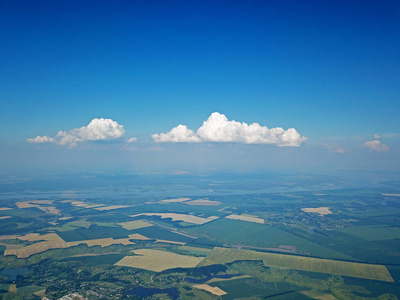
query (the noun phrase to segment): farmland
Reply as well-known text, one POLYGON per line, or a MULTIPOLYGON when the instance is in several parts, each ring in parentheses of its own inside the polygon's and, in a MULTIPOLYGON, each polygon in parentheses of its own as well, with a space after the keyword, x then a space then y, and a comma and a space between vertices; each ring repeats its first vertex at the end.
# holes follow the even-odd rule
POLYGON ((191 215, 172 213, 140 213, 142 214, 131 215, 131 217, 150 216, 158 216, 162 218, 169 218, 173 220, 171 221, 183 221, 188 223, 199 224, 204 224, 209 222, 218 218, 218 217, 213 216, 206 218, 199 217, 191 215))
POLYGON ((237 215, 234 214, 226 216, 226 218, 235 220, 239 220, 243 221, 256 223, 263 224, 264 224, 264 220, 260 218, 254 217, 256 216, 244 215, 237 215))
POLYGON ((399 187, 394 182, 392 188, 367 188, 327 189, 320 178, 315 178, 307 191, 288 190, 305 184, 302 178, 286 178, 281 191, 276 191, 275 181, 273 193, 251 192, 266 181, 247 182, 247 191, 241 181, 223 182, 205 177, 200 181, 191 181, 188 193, 164 194, 164 189, 154 189, 144 185, 130 194, 128 187, 110 191, 106 188, 86 199, 77 188, 74 193, 58 191, 19 195, 0 204, 0 265, 5 274, 0 274, 0 292, 4 299, 29 299, 33 297, 56 299, 77 293, 89 299, 136 297, 133 292, 145 292, 155 298, 208 299, 262 298, 281 299, 363 299, 398 299, 400 294, 400 270, 398 263, 400 256, 400 233, 398 223, 400 219, 399 187), (208 183, 214 188, 219 185, 224 187, 220 194, 202 194, 208 183), (194 195, 189 192, 199 183, 199 195, 194 195), (239 187, 247 193, 235 193, 239 187), (165 291, 162 297, 156 293, 165 291), (158 193, 144 196, 153 191, 158 193))
POLYGON ((216 247, 213 250, 199 266, 205 266, 213 264, 224 264, 236 261, 245 260, 262 260, 266 266, 272 266, 307 271, 340 275, 360 278, 393 282, 393 279, 385 266, 379 265, 373 265, 333 260, 320 259, 314 258, 280 254, 270 253, 265 253, 248 250, 243 250, 220 248, 216 247))
POLYGON ((134 251, 135 256, 127 256, 118 261, 115 265, 121 266, 125 266, 149 270, 157 272, 163 271, 167 269, 176 268, 187 268, 194 267, 200 263, 203 258, 194 257, 194 256, 181 255, 170 252, 147 249, 139 249, 134 251))

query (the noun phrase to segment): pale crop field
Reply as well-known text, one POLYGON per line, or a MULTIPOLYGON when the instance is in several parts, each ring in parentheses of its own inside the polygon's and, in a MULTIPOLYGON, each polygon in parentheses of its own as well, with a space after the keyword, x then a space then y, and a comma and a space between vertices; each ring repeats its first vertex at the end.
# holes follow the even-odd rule
POLYGON ((206 199, 198 199, 196 200, 188 201, 184 202, 184 204, 191 205, 208 206, 217 206, 223 203, 206 199))
POLYGON ((232 214, 225 217, 225 218, 229 219, 238 220, 255 223, 264 224, 264 219, 259 218, 255 216, 247 215, 240 215, 232 214))
POLYGON ((62 238, 55 233, 51 233, 43 235, 41 235, 37 233, 29 233, 31 234, 27 234, 24 236, 17 237, 18 239, 28 241, 42 241, 57 242, 55 243, 62 242, 60 243, 65 242, 62 238))
POLYGON ((188 268, 197 266, 203 259, 202 257, 197 257, 177 254, 175 253, 157 250, 149 249, 139 249, 132 251, 137 255, 133 256, 126 256, 116 263, 114 265, 131 267, 159 272, 167 269, 176 268, 188 268))
POLYGON ((219 296, 226 295, 227 293, 221 289, 217 287, 212 287, 207 284, 200 284, 192 286, 198 289, 205 290, 215 295, 219 296))
POLYGON ((58 235, 53 233, 41 236, 37 234, 33 233, 34 234, 29 234, 23 237, 18 237, 18 239, 30 241, 43 241, 37 243, 17 248, 12 247, 12 245, 8 246, 4 252, 4 255, 14 255, 18 258, 26 258, 32 255, 44 252, 51 249, 60 249, 67 248, 83 244, 85 244, 89 247, 96 246, 106 247, 114 244, 131 245, 136 243, 129 241, 130 238, 118 239, 109 238, 89 240, 70 242, 66 242, 59 237, 58 235))
POLYGON ((191 215, 172 213, 139 213, 141 214, 131 215, 131 217, 146 216, 159 216, 162 218, 171 218, 173 222, 174 221, 183 221, 189 223, 201 225, 209 222, 213 220, 218 219, 218 217, 214 216, 213 216, 206 218, 199 217, 191 215))
POLYGON ((10 255, 14 255, 18 257, 16 258, 26 258, 32 255, 39 253, 44 252, 48 250, 53 249, 67 248, 69 247, 68 243, 64 242, 55 242, 43 241, 45 242, 40 242, 33 244, 17 249, 10 249, 7 245, 7 249, 3 252, 5 256, 10 255))
POLYGON ((86 244, 89 247, 98 245, 102 247, 106 247, 114 244, 131 245, 136 243, 130 241, 129 238, 118 239, 108 238, 102 238, 104 239, 99 239, 89 240, 70 242, 68 243, 70 247, 75 246, 82 244, 86 244))
POLYGON ((100 211, 108 210, 111 210, 123 208, 130 207, 127 205, 114 205, 110 206, 106 206, 93 208, 100 211))
POLYGON ((323 215, 332 214, 329 207, 319 207, 317 208, 302 208, 301 210, 308 213, 318 213, 319 215, 323 215))
POLYGON ((12 216, 2 216, 1 218, 0 216, 0 220, 12 218, 12 216))
POLYGON ((154 242, 157 243, 167 243, 171 244, 182 245, 182 246, 186 244, 185 242, 181 242, 166 240, 158 239, 154 242))
POLYGON ((135 234, 133 234, 129 235, 130 240, 131 239, 142 240, 149 240, 151 239, 147 237, 137 233, 135 234))
POLYGON ((334 260, 298 256, 272 253, 261 252, 249 250, 241 250, 215 247, 210 253, 202 262, 199 266, 205 266, 215 264, 224 264, 239 260, 262 260, 266 266, 270 266, 286 268, 305 271, 317 272, 368 279, 393 282, 393 279, 385 266, 334 260))
POLYGON ((184 202, 192 199, 190 198, 177 198, 173 199, 168 199, 162 200, 158 203, 165 203, 163 204, 172 203, 177 203, 184 202))
POLYGON ((40 205, 32 204, 28 201, 23 201, 25 202, 17 202, 16 204, 19 209, 28 208, 37 207, 40 205))
POLYGON ((38 206, 38 208, 47 213, 59 215, 61 211, 53 206, 38 206))
POLYGON ((36 204, 49 204, 47 205, 53 204, 54 200, 30 200, 29 202, 36 204))
POLYGON ((130 230, 132 230, 147 227, 153 226, 153 225, 145 221, 141 220, 135 220, 133 221, 126 222, 120 223, 117 224, 120 225, 125 229, 130 230))
POLYGON ((12 208, 6 207, 0 207, 0 211, 12 210, 12 208))
POLYGON ((62 203, 69 203, 74 206, 78 207, 87 208, 94 208, 102 206, 104 206, 104 204, 86 203, 81 201, 67 200, 63 200, 62 203))

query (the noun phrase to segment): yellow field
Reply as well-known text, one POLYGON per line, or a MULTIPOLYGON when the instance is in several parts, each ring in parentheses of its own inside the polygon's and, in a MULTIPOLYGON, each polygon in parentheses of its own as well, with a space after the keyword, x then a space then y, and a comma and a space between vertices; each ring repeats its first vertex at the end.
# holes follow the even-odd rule
POLYGON ((140 234, 132 234, 130 235, 129 236, 130 239, 143 240, 149 240, 151 239, 140 234))
POLYGON ((110 206, 106 206, 94 208, 95 209, 100 211, 107 210, 111 210, 123 208, 130 207, 127 205, 114 205, 110 206))
POLYGON ((87 208, 94 208, 102 206, 104 206, 104 204, 86 203, 86 202, 70 200, 64 200, 59 202, 65 203, 69 203, 74 206, 78 207, 87 208))
POLYGON ((172 213, 141 213, 139 214, 131 215, 131 217, 144 216, 159 216, 162 218, 171 218, 173 222, 174 221, 183 221, 189 223, 201 225, 216 219, 219 217, 213 216, 206 218, 199 217, 191 215, 172 213))
POLYGON ((139 249, 133 251, 137 256, 126 256, 116 263, 114 265, 131 267, 149 270, 157 272, 160 272, 167 269, 176 268, 187 268, 194 267, 200 263, 204 258, 191 256, 177 254, 175 253, 149 249, 139 249))
POLYGON ((38 206, 38 208, 47 213, 54 214, 60 214, 61 211, 52 206, 38 206))
POLYGON ((21 209, 26 208, 38 207, 39 205, 29 203, 31 202, 29 201, 25 201, 23 202, 18 202, 16 203, 17 207, 21 209))
POLYGON ((31 200, 28 202, 36 204, 49 204, 47 205, 53 204, 54 201, 52 200, 31 200))
POLYGON ((10 284, 9 287, 9 292, 17 292, 17 289, 16 284, 10 284))
POLYGON ((125 245, 136 244, 133 242, 129 241, 129 238, 117 239, 109 238, 105 238, 103 239, 85 240, 83 241, 69 242, 70 247, 75 246, 82 244, 86 244, 89 247, 98 245, 102 247, 106 247, 115 244, 120 244, 125 245))
POLYGON ((219 296, 226 295, 227 293, 221 289, 217 287, 212 287, 207 284, 200 284, 192 286, 198 289, 205 290, 215 295, 219 296))
POLYGON ((177 198, 175 199, 168 199, 162 200, 158 203, 177 203, 187 201, 187 200, 191 200, 191 198, 177 198))
POLYGON ((396 197, 400 197, 400 194, 394 194, 382 193, 382 195, 387 196, 396 197))
POLYGON ((19 258, 26 258, 32 255, 40 253, 52 249, 60 249, 67 248, 83 244, 85 244, 89 247, 96 246, 106 247, 115 244, 121 244, 125 245, 136 244, 128 239, 131 238, 119 239, 107 238, 101 239, 89 240, 70 242, 66 242, 62 239, 58 235, 53 233, 41 236, 37 234, 33 233, 27 235, 23 237, 18 237, 18 239, 29 241, 43 241, 33 244, 17 248, 8 245, 3 255, 15 255, 19 258))
POLYGON ((124 228, 128 230, 132 230, 141 228, 153 226, 153 225, 145 221, 141 220, 136 220, 127 222, 119 223, 117 224, 120 225, 124 228))
POLYGON ((8 219, 12 217, 13 216, 2 216, 1 218, 0 216, 0 220, 4 219, 8 219))
POLYGON ((0 211, 12 210, 11 209, 13 208, 5 207, 0 207, 0 211))
POLYGON ((206 199, 198 199, 196 200, 188 201, 184 202, 184 204, 191 205, 196 205, 213 206, 217 206, 223 203, 206 199))
POLYGON ((39 290, 39 291, 32 293, 35 295, 41 298, 44 298, 45 296, 46 289, 42 289, 44 290, 39 290))
POLYGON ((37 233, 31 233, 24 236, 17 237, 18 239, 26 241, 41 241, 60 242, 65 242, 62 238, 55 233, 53 233, 42 235, 42 236, 37 233))
POLYGON ((166 240, 158 239, 154 242, 157 243, 167 243, 172 244, 183 245, 187 244, 185 242, 181 242, 166 240))
POLYGON ((225 218, 229 219, 238 220, 255 223, 264 224, 264 219, 259 218, 255 216, 247 215, 242 214, 242 215, 231 214, 231 215, 226 216, 225 218))
POLYGON ((329 207, 319 207, 317 208, 302 208, 301 210, 308 213, 317 213, 321 215, 333 214, 332 213, 329 207))
POLYGON ((15 239, 19 236, 17 235, 1 235, 0 238, 0 240, 15 239))
POLYGON ((307 271, 340 275, 368 279, 393 282, 393 279, 385 266, 332 260, 297 256, 291 255, 280 254, 261 252, 249 250, 241 250, 215 247, 208 255, 199 266, 205 266, 215 264, 221 264, 228 263, 239 260, 262 260, 266 266, 272 266, 307 271))

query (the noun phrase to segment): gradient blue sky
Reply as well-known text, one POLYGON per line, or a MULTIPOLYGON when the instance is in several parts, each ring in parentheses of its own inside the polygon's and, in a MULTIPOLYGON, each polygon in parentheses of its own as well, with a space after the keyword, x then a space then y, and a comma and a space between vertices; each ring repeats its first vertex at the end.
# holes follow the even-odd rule
POLYGON ((191 168, 196 167, 239 168, 321 167, 396 169, 400 167, 399 127, 400 123, 400 1, 393 1, 98 1, 26 1, 2 0, 0 4, 0 128, 0 167, 4 170, 27 168, 91 169, 96 168, 191 168), (155 144, 149 135, 169 131, 180 123, 196 131, 213 111, 223 113, 231 120, 273 127, 294 128, 309 140, 299 147, 287 148, 270 145, 216 144, 155 144), (56 145, 26 143, 26 139, 45 135, 53 137, 61 130, 66 131, 87 125, 93 118, 109 118, 124 126, 126 132, 124 138, 108 143, 84 143, 72 149, 56 145), (377 151, 360 145, 375 139, 388 147, 385 151, 377 151), (136 136, 139 142, 128 145, 136 151, 126 151, 125 140, 136 136))

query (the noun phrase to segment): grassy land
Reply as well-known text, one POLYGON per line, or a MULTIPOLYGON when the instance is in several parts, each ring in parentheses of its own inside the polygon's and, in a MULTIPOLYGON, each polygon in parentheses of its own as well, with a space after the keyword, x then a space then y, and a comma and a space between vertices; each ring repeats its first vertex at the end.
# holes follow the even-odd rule
POLYGON ((334 250, 330 249, 308 240, 300 237, 288 232, 272 226, 261 224, 240 221, 223 218, 207 224, 198 227, 187 229, 188 232, 197 235, 205 235, 211 239, 230 245, 234 244, 251 246, 265 248, 276 248, 283 245, 295 246, 297 250, 319 257, 339 259, 354 259, 353 257, 334 250))
POLYGON ((393 239, 400 239, 400 227, 391 227, 383 225, 376 225, 374 226, 359 226, 343 227, 336 230, 351 235, 370 241, 386 240, 393 239))
POLYGON ((341 261, 296 256, 271 253, 266 253, 248 250, 242 250, 222 248, 216 248, 206 257, 199 266, 205 266, 215 264, 223 264, 241 260, 262 260, 266 266, 272 266, 315 272, 326 273, 382 281, 393 282, 392 278, 386 267, 381 265, 374 265, 341 261))

